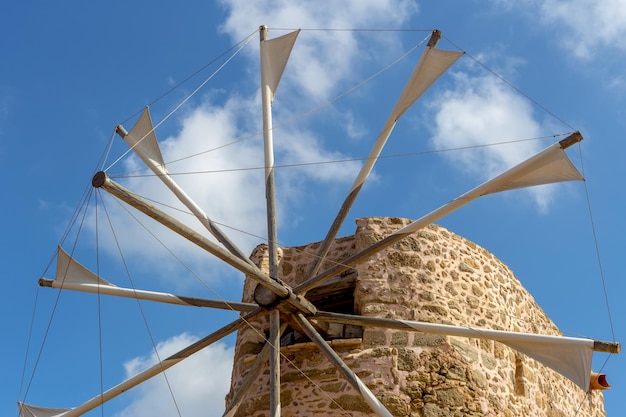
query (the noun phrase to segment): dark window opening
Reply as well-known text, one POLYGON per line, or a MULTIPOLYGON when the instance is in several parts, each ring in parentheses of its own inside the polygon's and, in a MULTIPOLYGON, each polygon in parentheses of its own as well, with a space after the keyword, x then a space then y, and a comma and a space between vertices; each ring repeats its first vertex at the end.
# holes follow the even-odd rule
MULTIPOLYGON (((306 298, 321 311, 349 314, 355 314, 355 305, 354 294, 357 277, 357 272, 351 269, 346 271, 341 275, 330 280, 324 284, 311 290, 306 294, 306 298)), ((321 335, 327 340, 361 338, 363 334, 363 328, 359 326, 336 323, 318 322, 316 328, 321 335)), ((281 346, 286 346, 301 343, 310 342, 309 338, 298 330, 288 326, 281 338, 281 346)))

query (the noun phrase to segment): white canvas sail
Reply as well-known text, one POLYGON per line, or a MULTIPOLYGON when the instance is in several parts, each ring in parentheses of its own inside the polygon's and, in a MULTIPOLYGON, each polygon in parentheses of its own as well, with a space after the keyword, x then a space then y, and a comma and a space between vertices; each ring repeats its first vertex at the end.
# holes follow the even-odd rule
POLYGON ((489 191, 483 194, 488 194, 540 185, 550 184, 560 182, 584 180, 583 176, 572 163, 563 150, 559 148, 547 154, 540 160, 535 162, 532 167, 519 172, 517 176, 496 186, 492 186, 489 191))
POLYGON ((265 81, 271 92, 270 98, 270 102, 272 102, 293 47, 300 30, 298 30, 288 34, 272 39, 262 41, 260 45, 261 51, 261 71, 264 73, 265 81))
POLYGON ((114 285, 99 277, 77 262, 59 246, 57 250, 57 257, 56 280, 58 287, 60 288, 67 284, 68 286, 72 284, 87 284, 105 286, 112 286, 114 285))
POLYGON ((155 135, 148 107, 147 106, 140 118, 133 127, 129 133, 121 126, 117 126, 116 131, 128 145, 142 160, 146 165, 172 192, 193 214, 200 222, 228 251, 256 268, 249 260, 247 255, 240 250, 235 244, 209 217, 204 211, 172 178, 166 168, 166 165, 162 157, 159 145, 155 135))
POLYGON ((415 330, 424 332, 494 340, 507 345, 517 351, 534 359, 568 378, 586 392, 589 388, 594 341, 589 339, 574 338, 510 332, 455 326, 413 322, 402 320, 402 322, 415 330))
POLYGON ((58 257, 56 279, 50 280, 43 278, 39 282, 41 286, 91 293, 129 298, 181 305, 216 308, 227 310, 248 312, 254 310, 255 304, 183 296, 163 292, 149 291, 132 288, 119 287, 98 276, 82 265, 64 251, 62 247, 58 247, 57 256, 58 257))
POLYGON ((460 196, 439 208, 417 220, 396 232, 391 236, 403 236, 413 233, 418 230, 482 196, 499 192, 522 188, 574 180, 584 180, 583 176, 571 162, 564 151, 563 147, 571 145, 570 140, 582 140, 580 133, 576 132, 567 138, 547 148, 501 174, 460 196))
POLYGON ((29 405, 22 403, 18 403, 20 413, 20 417, 59 417, 64 415, 70 409, 54 408, 40 407, 29 405))
POLYGON ((424 52, 415 67, 409 79, 403 89, 397 102, 389 116, 360 172, 354 182, 351 188, 350 193, 361 187, 370 173, 376 161, 400 117, 431 87, 438 78, 446 72, 449 67, 457 61, 463 54, 463 52, 441 50, 428 46, 424 52))
POLYGON ((439 31, 434 31, 429 42, 428 46, 420 58, 402 91, 399 98, 385 123, 360 171, 352 185, 324 240, 320 246, 316 255, 316 260, 311 264, 307 273, 307 279, 316 274, 324 261, 333 240, 337 235, 360 191, 371 172, 399 119, 409 107, 413 105, 453 63, 462 56, 462 52, 440 50, 434 49, 440 36, 439 31))
MULTIPOLYGON (((586 392, 589 388, 592 359, 596 341, 591 339, 523 333, 479 328, 395 319, 378 318, 326 312, 319 312, 315 318, 321 321, 337 322, 346 324, 417 331, 427 333, 498 341, 538 361, 569 379, 586 392)), ((619 347, 616 343, 613 348, 615 352, 619 352, 619 347)))
POLYGON ((413 72, 394 108, 390 117, 396 120, 417 100, 423 95, 425 91, 463 55, 464 52, 443 50, 427 47, 413 72))
POLYGON ((149 167, 156 165, 160 166, 165 171, 165 165, 156 137, 153 126, 148 107, 146 107, 142 114, 132 129, 123 137, 124 141, 128 144, 143 161, 149 167))

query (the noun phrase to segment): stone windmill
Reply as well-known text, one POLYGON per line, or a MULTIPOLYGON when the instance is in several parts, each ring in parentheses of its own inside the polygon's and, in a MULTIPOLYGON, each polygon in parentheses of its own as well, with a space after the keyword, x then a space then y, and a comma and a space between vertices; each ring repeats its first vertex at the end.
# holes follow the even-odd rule
MULTIPOLYGON (((158 145, 148 109, 129 132, 120 125, 116 131, 219 242, 221 246, 159 210, 99 171, 91 182, 247 275, 242 302, 226 302, 116 287, 92 273, 59 249, 56 280, 41 279, 41 285, 179 304, 236 310, 242 314, 236 320, 157 364, 73 409, 50 409, 21 405, 22 416, 80 416, 235 331, 239 331, 231 386, 225 416, 303 416, 320 415, 387 416, 530 415, 552 408, 555 415, 566 415, 574 403, 582 403, 590 386, 607 387, 603 376, 591 374, 591 359, 593 351, 619 352, 619 343, 563 337, 503 263, 478 246, 432 223, 439 218, 483 195, 540 184, 583 179, 563 150, 582 139, 578 132, 417 220, 371 218, 359 219, 355 236, 337 239, 337 234, 399 117, 464 53, 435 48, 441 33, 434 31, 422 55, 323 241, 300 248, 279 248, 275 218, 274 169, 271 106, 298 31, 269 40, 266 27, 261 27, 261 67, 268 243, 258 248, 249 259, 178 185, 169 174, 158 145)), ((588 415, 603 415, 601 396, 588 396, 588 415)))

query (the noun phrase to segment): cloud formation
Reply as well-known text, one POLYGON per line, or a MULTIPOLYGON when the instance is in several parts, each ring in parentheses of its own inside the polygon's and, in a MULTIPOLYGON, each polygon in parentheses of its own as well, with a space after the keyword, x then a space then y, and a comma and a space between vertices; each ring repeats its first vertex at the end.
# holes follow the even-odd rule
MULTIPOLYGON (((287 0, 276 0, 271 2, 251 3, 244 0, 222 0, 222 4, 230 10, 228 17, 222 26, 222 30, 232 36, 235 41, 241 39, 250 33, 250 29, 262 24, 272 28, 347 29, 376 27, 399 27, 418 11, 416 2, 409 0, 350 0, 330 3, 325 7, 321 6, 319 1, 310 0, 295 2, 287 0)), ((297 76, 288 80, 302 90, 304 95, 319 98, 328 98, 331 92, 338 84, 351 76, 356 56, 362 61, 367 56, 368 46, 359 42, 355 33, 349 31, 341 32, 312 31, 299 39, 289 64, 297 76)))
POLYGON ((540 16, 540 20, 547 26, 558 27, 559 36, 564 46, 569 50, 573 51, 576 56, 587 59, 593 58, 595 49, 602 48, 616 48, 626 52, 626 2, 622 0, 604 0, 600 2, 592 0, 542 0, 540 4, 540 8, 536 15, 540 16))
MULTIPOLYGON (((149 417, 171 415, 178 415, 176 408, 177 406, 181 415, 191 417, 218 417, 222 415, 224 398, 227 393, 232 369, 233 348, 229 347, 222 343, 216 343, 187 358, 166 371, 167 381, 162 375, 158 375, 130 391, 131 404, 115 415, 117 417, 149 417)), ((157 349, 160 358, 163 359, 195 342, 197 338, 185 333, 159 343, 157 349)), ((130 377, 157 363, 157 355, 154 353, 134 358, 124 364, 127 376, 130 377)))
MULTIPOLYGON (((519 139, 529 139, 541 136, 543 128, 534 115, 530 102, 505 85, 502 81, 490 75, 474 75, 469 72, 455 72, 454 77, 454 85, 432 103, 432 108, 436 112, 432 138, 433 146, 437 149, 449 149, 464 148, 519 139)), ((444 153, 445 157, 451 161, 456 169, 484 181, 499 174, 543 149, 535 142, 522 142, 514 144, 484 147, 444 153)), ((547 210, 553 194, 552 186, 531 187, 525 191, 531 195, 540 210, 547 210)))

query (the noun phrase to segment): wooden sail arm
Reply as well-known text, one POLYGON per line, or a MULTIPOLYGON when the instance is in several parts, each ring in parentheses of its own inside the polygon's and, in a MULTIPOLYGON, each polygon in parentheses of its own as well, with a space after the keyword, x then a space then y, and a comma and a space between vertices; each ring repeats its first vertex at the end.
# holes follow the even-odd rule
POLYGON ((585 340, 591 342, 590 346, 593 351, 617 354, 621 353, 621 344, 618 342, 611 342, 588 339, 573 338, 569 338, 561 336, 546 336, 524 333, 513 333, 504 331, 439 324, 372 317, 369 317, 322 311, 318 311, 312 318, 321 321, 391 329, 419 331, 429 333, 434 333, 447 335, 464 336, 475 338, 481 338, 497 340, 499 336, 514 334, 531 338, 536 337, 547 338, 554 338, 554 340, 585 340), (408 323, 415 323, 422 327, 418 329, 408 323))
POLYGON ((567 137, 559 141, 559 146, 560 144, 561 149, 566 149, 573 145, 582 141, 583 137, 579 131, 576 131, 571 134, 567 137))
POLYGON ((387 409, 361 380, 354 371, 349 368, 345 363, 316 330, 306 317, 299 313, 293 316, 293 317, 305 333, 315 344, 320 350, 333 364, 339 372, 355 389, 368 404, 373 411, 380 417, 393 417, 387 409))
POLYGON ((105 295, 109 295, 114 296, 152 301, 178 305, 213 308, 243 312, 253 311, 258 305, 250 303, 235 302, 177 295, 168 293, 142 290, 130 288, 125 288, 112 285, 103 285, 96 283, 81 283, 67 282, 63 283, 58 280, 53 280, 42 278, 38 281, 40 286, 105 295))
POLYGON ((575 132, 567 138, 549 147, 530 158, 440 207, 381 240, 368 247, 295 287, 294 291, 298 294, 302 294, 339 274, 399 241, 482 196, 499 192, 533 186, 573 180, 583 180, 582 176, 567 157, 563 149, 583 139, 579 132, 575 132))
MULTIPOLYGON (((147 380, 161 373, 195 353, 201 350, 246 325, 248 321, 255 319, 267 313, 260 308, 236 320, 223 327, 183 349, 177 352, 160 362, 141 372, 121 383, 94 397, 81 405, 74 408, 64 410, 58 414, 54 414, 54 417, 78 417, 94 409, 99 406, 147 380)), ((50 414, 38 414, 36 410, 43 410, 41 407, 31 407, 25 404, 21 405, 22 410, 21 417, 32 416, 36 417, 43 416, 50 416, 50 414)))
POLYGON ((594 340, 593 343, 593 351, 598 352, 602 352, 614 354, 618 354, 621 353, 621 343, 613 341, 613 342, 594 340))
MULTIPOLYGON (((299 31, 293 32, 275 39, 269 40, 267 26, 261 26, 259 30, 260 38, 261 95, 263 124, 265 179, 269 264, 269 277, 279 281, 278 254, 278 244, 276 214, 274 161, 273 132, 272 123, 272 103, 286 64, 299 31)), ((269 357, 270 371, 270 417, 280 417, 281 406, 280 400, 280 312, 277 308, 270 311, 270 353, 269 357)))
MULTIPOLYGON (((243 402, 248 391, 257 380, 259 374, 263 368, 263 366, 267 364, 271 346, 267 341, 261 351, 257 356, 255 362, 249 369, 245 377, 237 389, 235 394, 227 405, 223 417, 234 417, 243 402)), ((287 324, 283 323, 280 326, 280 334, 284 333, 285 329, 287 328, 287 324)))
POLYGON ((384 147, 401 116, 411 107, 453 63, 462 56, 462 52, 438 50, 434 48, 441 36, 441 32, 435 29, 432 33, 426 48, 403 89, 394 107, 388 117, 371 150, 328 231, 307 271, 306 279, 310 278, 318 272, 325 259, 332 244, 365 182, 370 174, 384 147))
POLYGON ((109 295, 183 305, 205 307, 219 308, 246 312, 258 307, 254 304, 229 302, 182 296, 166 293, 118 287, 97 275, 78 262, 59 245, 57 252, 56 278, 52 280, 42 278, 38 281, 40 286, 109 295))
POLYGON ((595 341, 591 339, 576 338, 560 336, 551 336, 459 326, 396 319, 378 318, 319 311, 312 318, 323 321, 399 330, 492 340, 500 342, 540 362, 558 372, 572 381, 585 391, 589 388, 591 372, 591 358, 594 351, 613 353, 620 353, 621 347, 619 342, 611 342, 595 341))
POLYGON ((148 203, 124 187, 110 179, 107 174, 101 171, 95 175, 92 181, 92 185, 97 188, 101 188, 143 213, 157 221, 171 230, 235 268, 244 273, 277 296, 297 309, 308 314, 314 313, 317 309, 302 296, 297 296, 287 284, 268 277, 258 268, 242 260, 182 223, 148 203))
POLYGON ((130 133, 122 126, 118 125, 115 130, 117 134, 121 137, 142 160, 146 165, 192 213, 199 221, 229 252, 252 265, 252 263, 246 254, 233 242, 228 237, 203 210, 174 180, 170 175, 165 166, 155 134, 148 107, 147 106, 142 115, 133 128, 130 133))

